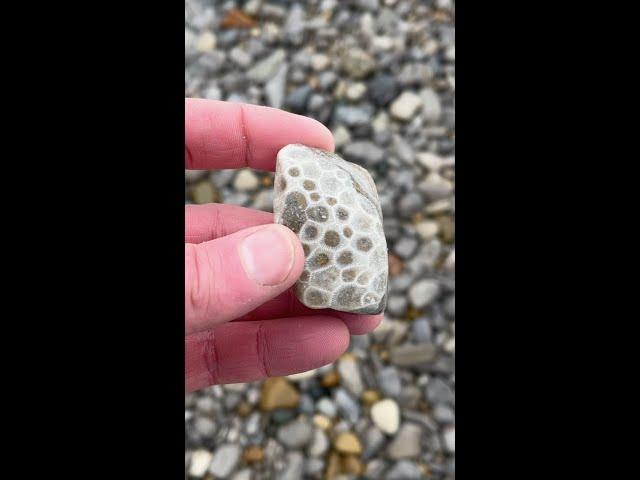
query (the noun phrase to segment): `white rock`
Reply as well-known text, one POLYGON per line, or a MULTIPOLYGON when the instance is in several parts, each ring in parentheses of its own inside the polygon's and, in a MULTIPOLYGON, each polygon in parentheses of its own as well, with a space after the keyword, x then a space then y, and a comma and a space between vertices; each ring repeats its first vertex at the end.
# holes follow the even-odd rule
POLYGON ((356 397, 360 397, 364 391, 364 384, 361 375, 359 366, 355 357, 349 357, 351 356, 342 358, 338 361, 337 368, 338 372, 340 375, 342 385, 356 397))
POLYGON ((212 32, 206 31, 199 36, 196 45, 196 49, 200 52, 206 52, 214 49, 216 45, 216 36, 212 32))
POLYGON ((440 118, 441 114, 441 106, 439 98, 435 92, 431 89, 425 89, 420 92, 420 96, 422 101, 423 106, 422 110, 422 114, 424 118, 427 122, 436 122, 440 118))
POLYGON ((369 173, 358 165, 346 161, 335 154, 302 145, 288 145, 278 152, 275 179, 274 216, 275 222, 285 225, 298 235, 305 251, 305 268, 296 285, 296 293, 299 300, 309 308, 330 308, 341 311, 368 314, 375 314, 383 311, 386 304, 388 272, 387 246, 382 225, 382 213, 375 185, 369 173))
POLYGON ((398 405, 393 399, 384 399, 374 404, 371 408, 371 417, 374 424, 383 432, 391 435, 395 434, 399 429, 400 417, 400 413, 398 405))
POLYGON ((320 457, 324 455, 328 450, 330 445, 328 437, 322 429, 316 428, 314 431, 313 437, 309 446, 308 451, 309 455, 313 457, 320 457))
POLYGON ((351 141, 351 135, 349 131, 345 126, 339 125, 332 133, 334 138, 334 142, 336 149, 338 149, 347 144, 351 141))
POLYGON ((395 118, 404 121, 410 120, 417 112, 422 105, 422 100, 420 96, 410 91, 406 91, 393 101, 390 107, 390 113, 395 118))
POLYGON ((191 461, 189 469, 189 475, 195 477, 199 478, 203 477, 206 473, 211 463, 213 456, 209 451, 202 449, 198 449, 193 452, 191 457, 191 461))
POLYGON ((259 185, 259 180, 255 173, 248 169, 244 169, 239 171, 234 180, 233 186, 236 190, 241 191, 253 191, 257 189, 259 185))
POLYGON ((439 226, 437 222, 428 220, 420 222, 415 226, 417 234, 424 240, 430 240, 436 237, 439 230, 439 226))
POLYGON ((444 445, 447 451, 451 453, 455 453, 455 427, 446 427, 443 432, 443 437, 444 445))
POLYGON ((440 169, 446 162, 439 156, 430 152, 421 152, 416 155, 418 162, 430 172, 438 173, 440 169))
POLYGON ((328 56, 320 53, 316 53, 311 56, 311 64, 312 68, 316 71, 320 71, 324 70, 329 66, 330 60, 328 56))
POLYGON ((359 100, 363 97, 366 92, 367 88, 365 84, 361 82, 357 82, 348 86, 346 92, 346 97, 350 100, 355 101, 359 100))
POLYGON ((232 472, 236 466, 240 457, 240 446, 236 444, 223 444, 215 452, 208 471, 217 478, 227 478, 232 472))
POLYGON ((439 285, 436 281, 425 279, 418 282, 411 287, 409 291, 409 297, 412 304, 415 308, 420 309, 429 305, 438 295, 440 291, 439 285))

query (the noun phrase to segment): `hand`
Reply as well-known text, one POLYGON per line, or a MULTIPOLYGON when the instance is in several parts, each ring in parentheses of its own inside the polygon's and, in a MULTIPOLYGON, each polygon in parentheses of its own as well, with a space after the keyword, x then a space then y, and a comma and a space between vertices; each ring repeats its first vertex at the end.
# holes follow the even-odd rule
MULTIPOLYGON (((243 382, 306 371, 334 361, 349 345, 349 334, 364 334, 376 328, 383 316, 348 314, 327 309, 317 310, 307 308, 298 301, 291 289, 303 270, 304 256, 298 237, 284 226, 273 224, 273 214, 229 205, 185 205, 185 331, 185 388, 190 391, 213 384, 243 382)), ((300 143, 332 151, 334 147, 331 131, 315 120, 271 108, 214 101, 185 99, 185 164, 187 169, 246 168, 274 171, 278 150, 289 143, 300 143)))

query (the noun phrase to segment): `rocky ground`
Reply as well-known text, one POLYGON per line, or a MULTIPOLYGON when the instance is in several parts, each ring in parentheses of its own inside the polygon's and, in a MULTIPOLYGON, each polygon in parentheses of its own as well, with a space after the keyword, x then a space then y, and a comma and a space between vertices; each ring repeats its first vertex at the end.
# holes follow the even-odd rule
MULTIPOLYGON (((185 96, 264 104, 314 117, 333 130, 338 154, 367 168, 375 179, 383 209, 390 254, 390 295, 384 322, 372 334, 353 337, 349 351, 337 363, 305 374, 253 383, 212 387, 185 397, 185 472, 189 478, 272 479, 372 478, 377 479, 455 478, 455 275, 454 225, 455 141, 455 17, 453 1, 386 0, 226 1, 187 0, 185 4, 185 96)), ((273 174, 247 171, 186 172, 187 203, 225 202, 271 211, 273 194, 273 174)))

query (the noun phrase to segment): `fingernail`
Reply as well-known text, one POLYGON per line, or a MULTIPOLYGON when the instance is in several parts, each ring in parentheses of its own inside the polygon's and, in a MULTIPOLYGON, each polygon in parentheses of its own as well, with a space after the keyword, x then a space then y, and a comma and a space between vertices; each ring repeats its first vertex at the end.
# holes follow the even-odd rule
POLYGON ((271 286, 280 284, 287 278, 293 266, 294 256, 294 248, 289 237, 276 226, 268 226, 253 233, 243 239, 239 247, 240 258, 244 269, 249 278, 258 284, 265 286, 271 286))

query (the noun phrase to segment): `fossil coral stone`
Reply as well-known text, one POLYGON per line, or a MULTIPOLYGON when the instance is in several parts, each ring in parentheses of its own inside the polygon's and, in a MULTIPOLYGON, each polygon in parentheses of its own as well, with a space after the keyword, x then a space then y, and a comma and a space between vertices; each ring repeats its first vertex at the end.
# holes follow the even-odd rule
POLYGON ((360 166, 346 161, 335 154, 302 145, 292 144, 281 149, 278 154, 275 181, 274 211, 275 221, 288 227, 300 237, 306 258, 304 271, 296 285, 296 294, 301 302, 311 308, 326 308, 353 313, 372 314, 383 312, 386 304, 388 271, 387 247, 382 224, 382 214, 375 185, 369 173, 360 166))

